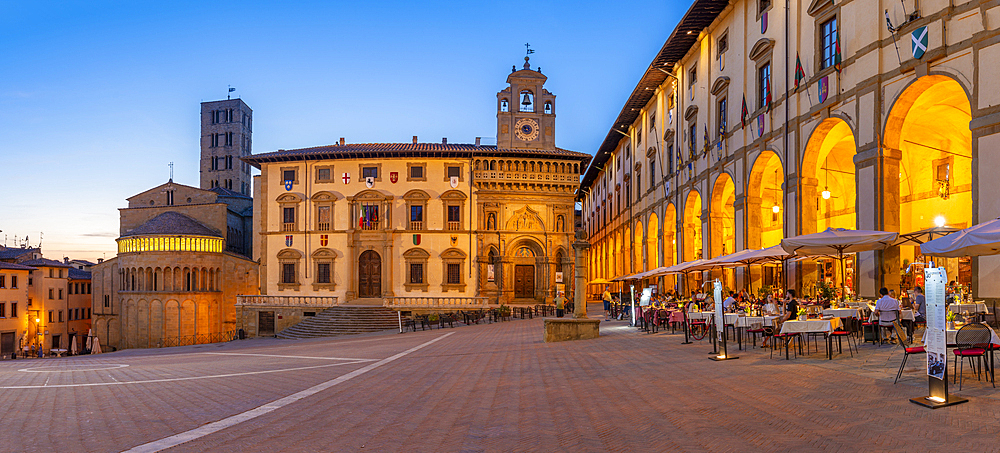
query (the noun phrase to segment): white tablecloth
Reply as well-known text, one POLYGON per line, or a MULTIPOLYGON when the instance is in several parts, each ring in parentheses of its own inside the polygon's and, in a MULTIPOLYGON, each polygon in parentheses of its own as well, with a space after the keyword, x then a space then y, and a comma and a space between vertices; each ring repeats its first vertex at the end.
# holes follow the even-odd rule
POLYGON ((797 333, 818 332, 829 333, 842 326, 840 319, 835 317, 830 319, 813 319, 805 321, 785 321, 783 325, 780 333, 797 333))
POLYGON ((846 308, 834 309, 826 309, 821 312, 825 315, 828 315, 840 318, 846 318, 850 317, 857 318, 862 318, 859 308, 846 308))
POLYGON ((778 318, 778 316, 770 315, 764 316, 747 316, 738 318, 738 322, 737 326, 743 328, 748 328, 752 327, 754 323, 758 323, 762 325, 762 327, 770 327, 772 324, 772 320, 778 318))
POLYGON ((948 309, 954 313, 959 314, 964 312, 977 313, 986 313, 987 311, 985 303, 976 303, 972 304, 951 304, 948 309))
MULTIPOLYGON (((915 317, 913 309, 901 309, 900 312, 900 320, 915 321, 915 317)), ((878 320, 873 311, 870 317, 869 316, 869 321, 873 322, 878 320)))
MULTIPOLYGON (((949 329, 950 330, 946 330, 946 341, 949 346, 956 344, 956 337, 958 329, 953 330, 949 329)), ((991 335, 991 342, 994 344, 1000 345, 1000 338, 994 330, 990 327, 991 335)), ((926 335, 924 338, 926 339, 926 335)), ((926 343, 923 344, 926 345, 926 343)))

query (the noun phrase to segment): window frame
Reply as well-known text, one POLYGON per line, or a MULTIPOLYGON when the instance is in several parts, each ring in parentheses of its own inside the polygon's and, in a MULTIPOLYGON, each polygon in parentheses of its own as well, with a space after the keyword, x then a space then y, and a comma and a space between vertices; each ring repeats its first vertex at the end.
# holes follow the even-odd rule
POLYGON ((314 276, 311 283, 313 291, 325 290, 334 291, 336 287, 336 253, 333 249, 326 247, 318 249, 311 254, 313 264, 314 276), (329 282, 324 282, 319 281, 320 269, 320 265, 328 266, 329 274, 329 282))
POLYGON ((836 45, 839 38, 838 29, 839 31, 839 21, 838 15, 834 13, 817 22, 817 42, 818 48, 816 53, 817 57, 817 66, 820 72, 835 66, 836 50, 836 45), (827 49, 825 26, 833 22, 832 35, 827 49), (825 55, 829 49, 829 56, 825 55))
POLYGON ((464 265, 467 255, 461 250, 457 248, 449 248, 441 253, 442 269, 442 277, 441 286, 442 292, 447 292, 453 290, 464 292, 466 288, 466 279, 463 271, 464 265), (449 265, 458 265, 458 271, 459 283, 450 283, 448 279, 449 275, 449 265))
POLYGON ((300 266, 302 255, 299 251, 292 249, 284 249, 278 252, 276 256, 279 264, 279 275, 277 281, 278 291, 284 291, 285 289, 298 291, 301 285, 300 266), (286 265, 292 265, 292 282, 286 282, 287 270, 286 265))
POLYGON ((407 250, 403 253, 404 267, 405 274, 404 279, 404 289, 408 292, 415 291, 428 292, 429 288, 428 262, 431 255, 422 248, 414 247, 407 250), (422 271, 422 282, 418 283, 412 283, 411 265, 416 264, 421 265, 422 271))
POLYGON ((290 171, 294 172, 293 186, 299 184, 299 171, 298 167, 279 167, 279 186, 283 186, 285 183, 286 172, 290 171))
POLYGON ((412 163, 408 162, 407 165, 406 181, 427 181, 427 177, 426 164, 422 163, 412 163), (421 170, 421 176, 417 177, 412 176, 412 169, 418 166, 421 170))
POLYGON ((451 167, 459 167, 459 173, 458 177, 460 183, 465 182, 465 178, 464 178, 466 171, 464 163, 458 162, 444 162, 444 175, 443 182, 450 182, 449 169, 451 167))
POLYGON ((314 168, 315 180, 316 183, 333 183, 335 174, 333 165, 324 165, 320 166, 317 166, 314 168), (320 172, 321 170, 329 172, 329 177, 325 179, 320 177, 320 172))
POLYGON ((373 178, 375 182, 381 182, 383 173, 382 170, 382 163, 378 162, 376 163, 358 163, 358 175, 357 182, 361 184, 365 184, 364 169, 374 167, 377 175, 373 178))

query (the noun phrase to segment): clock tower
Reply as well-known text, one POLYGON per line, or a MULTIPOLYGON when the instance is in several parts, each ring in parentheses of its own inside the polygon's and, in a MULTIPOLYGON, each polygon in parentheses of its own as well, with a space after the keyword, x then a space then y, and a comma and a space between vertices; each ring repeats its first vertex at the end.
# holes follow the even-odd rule
POLYGON ((543 85, 548 78, 541 73, 540 67, 537 71, 530 68, 529 57, 525 56, 523 69, 517 71, 515 66, 507 79, 508 87, 497 94, 497 147, 503 149, 525 149, 554 150, 555 124, 555 96, 544 89, 543 85))

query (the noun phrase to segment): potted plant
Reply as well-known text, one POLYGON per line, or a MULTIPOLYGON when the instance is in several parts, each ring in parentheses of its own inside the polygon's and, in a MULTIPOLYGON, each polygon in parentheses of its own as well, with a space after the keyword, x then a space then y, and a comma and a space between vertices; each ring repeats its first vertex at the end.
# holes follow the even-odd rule
POLYGON ((797 313, 799 321, 806 321, 808 316, 805 308, 799 308, 797 313))
POLYGON ((955 318, 956 316, 954 312, 950 311, 948 311, 946 315, 947 325, 946 329, 950 330, 954 330, 955 328, 955 318))

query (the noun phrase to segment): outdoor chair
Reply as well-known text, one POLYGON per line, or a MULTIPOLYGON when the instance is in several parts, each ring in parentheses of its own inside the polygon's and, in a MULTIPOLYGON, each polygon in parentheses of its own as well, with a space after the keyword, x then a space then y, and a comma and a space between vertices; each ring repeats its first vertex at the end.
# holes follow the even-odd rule
POLYGON ((855 323, 853 322, 853 318, 848 318, 848 322, 844 324, 846 328, 845 330, 837 330, 829 333, 832 338, 836 338, 838 346, 838 353, 842 354, 842 339, 846 338, 848 343, 848 348, 853 358, 853 351, 851 348, 851 342, 854 341, 854 347, 860 353, 855 335, 854 336, 855 323))
POLYGON ((764 329, 763 324, 758 322, 753 322, 750 326, 746 331, 751 338, 753 343, 753 347, 756 348, 757 340, 757 336, 760 335, 762 343, 763 344, 766 329, 764 329))
POLYGON ((925 346, 913 346, 912 343, 908 343, 903 340, 905 337, 903 329, 898 322, 894 322, 894 327, 900 340, 899 344, 904 350, 904 356, 900 367, 894 380, 894 384, 897 382, 903 371, 909 355, 918 354, 926 354, 925 346))
POLYGON ((416 331, 416 320, 412 317, 406 317, 404 318, 403 319, 403 325, 404 331, 411 330, 414 332, 416 331))
POLYGON ((953 351, 955 359, 954 367, 957 376, 953 376, 953 383, 957 379, 961 390, 962 386, 965 358, 969 359, 970 365, 976 371, 977 377, 977 381, 980 377, 980 372, 983 360, 986 356, 986 349, 980 346, 985 344, 989 344, 991 339, 991 334, 989 328, 984 324, 967 324, 960 329, 956 334, 956 347, 953 351))
POLYGON ((998 325, 997 308, 995 300, 991 305, 992 306, 987 308, 987 313, 983 314, 984 322, 988 322, 991 317, 992 319, 992 323, 994 327, 1000 327, 998 325))
MULTIPOLYGON (((772 319, 773 333, 771 336, 772 343, 771 348, 770 358, 773 358, 773 353, 776 346, 775 341, 781 341, 784 347, 786 356, 786 360, 789 360, 789 346, 792 341, 796 340, 801 353, 801 335, 798 333, 780 333, 781 329, 781 322, 777 319, 772 319)), ((792 348, 792 356, 796 356, 794 347, 792 348)))

